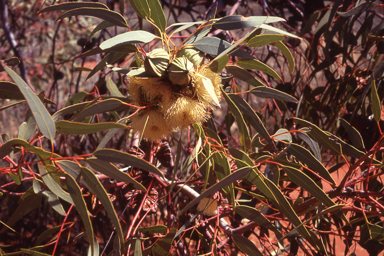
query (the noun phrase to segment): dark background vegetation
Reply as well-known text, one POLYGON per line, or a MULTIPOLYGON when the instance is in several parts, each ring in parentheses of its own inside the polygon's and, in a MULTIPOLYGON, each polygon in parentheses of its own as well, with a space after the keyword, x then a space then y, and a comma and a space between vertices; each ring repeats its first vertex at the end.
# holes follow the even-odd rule
MULTIPOLYGON (((263 121, 269 133, 273 134, 281 128, 296 130, 292 117, 302 118, 349 143, 353 143, 339 120, 344 118, 360 133, 364 142, 363 153, 373 150, 376 158, 382 162, 383 114, 380 122, 376 122, 373 116, 371 93, 371 81, 376 81, 377 92, 380 100, 384 97, 383 79, 384 65, 384 1, 357 1, 353 0, 319 1, 292 0, 228 1, 223 0, 218 2, 217 18, 236 13, 244 16, 265 15, 282 17, 287 20, 276 25, 282 29, 297 35, 302 39, 287 38, 285 42, 295 59, 295 71, 290 75, 287 61, 275 47, 269 45, 258 49, 245 48, 258 59, 274 68, 282 76, 282 82, 266 77, 259 73, 255 74, 272 86, 299 99, 299 103, 274 102, 249 95, 244 97, 263 121)), ((105 69, 86 81, 87 74, 103 57, 98 55, 82 58, 76 57, 118 33, 120 29, 106 29, 87 40, 88 35, 99 22, 96 18, 80 16, 57 21, 57 12, 38 14, 42 8, 58 2, 38 0, 34 1, 0 0, 0 59, 4 60, 16 56, 22 62, 14 69, 38 93, 43 91, 46 98, 55 103, 46 105, 51 114, 65 106, 77 92, 86 92, 91 101, 95 93, 106 94, 106 78, 110 75, 122 92, 126 94, 124 78, 105 69)), ((0 248, 5 252, 14 252, 35 246, 38 238, 47 229, 60 226, 65 219, 51 209, 45 200, 35 210, 27 214, 12 226, 15 232, 8 229, 0 233, 0 248)), ((379 239, 361 243, 360 228, 362 221, 343 227, 332 217, 321 223, 330 255, 378 255, 384 248, 379 239)), ((68 225, 60 236, 55 255, 85 255, 88 245, 84 236, 80 235, 85 230, 80 218, 74 210, 65 220, 68 225)), ((202 20, 213 5, 212 1, 173 1, 161 0, 169 23, 202 20)), ((33 182, 27 174, 21 185, 15 185, 12 179, 4 171, 0 171, 0 221, 6 222, 18 206, 19 199, 33 182)), ((25 103, 5 108, 16 101, 1 99, 0 129, 3 139, 17 137, 19 127, 25 118, 28 107, 25 103)), ((101 139, 96 135, 84 136, 59 136, 55 142, 55 152, 65 157, 93 152, 101 139)), ((110 238, 113 228, 104 210, 94 197, 88 196, 86 200, 92 210, 94 230, 102 250, 107 247, 106 252, 110 252, 114 246, 110 238)), ((355 207, 346 215, 351 219, 365 216, 364 211, 376 211, 383 213, 381 195, 377 196, 374 202, 356 191, 365 190, 365 186, 357 182, 351 185, 351 194, 340 200, 355 207)), ((133 190, 128 186, 111 186, 108 192, 113 195, 116 211, 122 216, 126 231, 142 200, 138 195, 133 202, 129 194, 133 190)), ((339 182, 356 159, 350 156, 332 156, 327 148, 321 150, 322 163, 339 182)), ((224 107, 213 113, 216 125, 227 147, 238 147, 237 128, 228 124, 228 109, 224 107)), ((110 9, 123 13, 132 29, 153 30, 146 22, 138 18, 131 8, 128 1, 103 1, 110 9)), ((271 255, 276 248, 276 240, 261 228, 254 228, 242 234, 256 243, 260 250, 262 243, 265 255, 271 255)), ((145 218, 143 225, 168 224, 172 212, 167 205, 168 200, 159 200, 157 208, 145 218)), ((173 255, 195 255, 200 235, 188 233, 172 250, 173 255)), ((283 254, 316 255, 297 238, 291 237, 285 240, 283 254)), ((131 132, 120 132, 106 146, 128 152, 132 149, 131 132)), ((373 174, 366 192, 383 193, 382 171, 379 167, 373 174)), ((219 253, 234 255, 240 250, 220 231, 217 239, 225 245, 218 248, 219 253)), ((243 36, 245 31, 225 32, 213 29, 210 33, 230 42, 243 36)), ((194 141, 184 140, 182 154, 181 165, 185 165, 194 147, 194 141)), ((39 245, 46 245, 42 252, 51 254, 57 238, 52 232, 39 245)), ((281 189, 294 202, 294 196, 289 193, 297 187, 283 185, 281 189)), ((177 139, 169 139, 171 152, 165 152, 175 156, 177 139)), ((382 217, 377 216, 369 221, 383 228, 382 217)), ((231 226, 241 226, 241 218, 232 218, 231 226)), ((180 198, 178 209, 184 208, 187 199, 180 198)), ((154 192, 164 195, 161 186, 154 186, 154 192)), ((134 60, 130 56, 121 66, 127 66, 134 60)), ((0 80, 10 80, 4 72, 0 72, 0 80)), ((144 155, 149 146, 144 143, 140 145, 144 155)), ((254 198, 250 203, 253 207, 260 204, 254 198)), ((300 190, 298 198, 309 197, 300 190)), ((183 218, 179 220, 179 228, 187 220, 183 218)), ((190 29, 178 36, 184 36, 194 30, 190 29)), ((239 81, 239 88, 249 88, 239 81)), ((0 167, 7 166, 3 160, 0 167)), ((66 210, 70 206, 63 203, 66 210)))

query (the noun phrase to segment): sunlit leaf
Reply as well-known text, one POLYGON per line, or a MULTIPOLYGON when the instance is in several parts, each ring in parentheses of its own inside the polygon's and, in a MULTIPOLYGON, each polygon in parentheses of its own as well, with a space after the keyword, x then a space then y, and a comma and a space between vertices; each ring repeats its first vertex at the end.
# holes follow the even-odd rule
POLYGON ((157 37, 153 34, 146 31, 141 30, 137 30, 135 31, 131 31, 123 33, 122 33, 103 42, 100 46, 101 49, 104 50, 120 45, 128 44, 141 43, 147 43, 153 40, 153 39, 157 37))
POLYGON ((278 42, 276 42, 275 45, 284 55, 287 59, 289 64, 290 72, 292 74, 294 70, 295 66, 295 63, 293 57, 291 53, 285 44, 280 41, 278 42))
POLYGON ((266 24, 262 24, 258 27, 264 29, 265 29, 265 30, 281 34, 287 36, 295 38, 299 38, 299 37, 293 34, 283 30, 277 28, 266 24))
POLYGON ((316 158, 321 162, 321 155, 318 143, 309 136, 308 137, 307 132, 309 132, 309 129, 307 128, 301 128, 303 129, 299 129, 304 132, 301 132, 297 133, 297 136, 308 144, 316 158))
POLYGON ((90 134, 110 129, 117 129, 115 128, 124 129, 130 129, 125 125, 121 124, 112 122, 98 123, 88 123, 74 122, 62 120, 63 121, 60 121, 56 122, 56 128, 59 133, 66 134, 78 135, 85 134, 90 134))
POLYGON ((276 141, 285 141, 290 143, 291 141, 292 143, 292 137, 291 133, 286 129, 282 128, 280 129, 273 135, 273 139, 276 141))
POLYGON ((220 58, 213 61, 209 66, 209 67, 213 72, 217 73, 221 72, 224 67, 225 67, 229 60, 229 56, 228 55, 224 55, 224 56, 220 58))
POLYGON ((128 174, 119 170, 117 167, 112 164, 111 163, 100 160, 93 158, 89 158, 91 159, 87 159, 87 161, 92 168, 99 172, 104 174, 112 179, 115 179, 116 181, 129 183, 133 184, 135 188, 144 192, 146 192, 146 188, 144 186, 134 179, 128 174))
POLYGON ((5 71, 9 74, 18 86, 20 90, 27 102, 34 116, 38 126, 43 135, 47 137, 52 143, 55 135, 55 126, 53 121, 49 113, 41 101, 25 82, 24 82, 20 76, 16 74, 13 70, 7 67, 4 67, 5 71))
POLYGON ((243 60, 238 60, 236 63, 241 67, 252 70, 258 70, 270 75, 275 78, 279 80, 281 80, 281 78, 272 68, 260 61, 255 59, 247 59, 243 60))
POLYGON ((127 153, 112 149, 102 149, 95 151, 93 155, 97 157, 98 159, 109 162, 113 162, 122 163, 131 166, 143 169, 144 170, 160 176, 164 177, 163 173, 156 167, 148 162, 135 156, 131 155, 127 153))
POLYGON ((213 101, 216 106, 220 106, 219 100, 216 95, 215 90, 214 88, 211 80, 205 77, 202 77, 202 81, 205 88, 211 97, 213 101))
POLYGON ((250 47, 260 47, 266 45, 286 39, 284 35, 272 34, 261 34, 263 35, 258 35, 250 39, 247 44, 250 47))
POLYGON ((90 16, 102 19, 111 23, 117 26, 124 27, 128 27, 128 25, 125 19, 122 15, 117 12, 107 9, 103 8, 87 7, 79 7, 81 8, 74 9, 67 11, 60 16, 59 19, 63 19, 67 17, 75 16, 80 15, 90 16))
POLYGON ((51 254, 48 254, 40 252, 35 250, 22 248, 20 249, 23 254, 25 254, 35 256, 51 256, 51 254))
POLYGON ((26 121, 25 121, 20 125, 18 134, 18 138, 20 139, 29 140, 29 139, 33 134, 35 132, 36 126, 36 121, 30 110, 28 110, 26 118, 26 121))
POLYGON ((239 15, 230 15, 232 16, 228 16, 221 18, 214 23, 214 27, 224 30, 232 30, 251 27, 255 27, 265 23, 265 24, 270 23, 272 23, 282 21, 286 21, 282 18, 270 16, 256 16, 246 17, 239 15))
POLYGON ((124 97, 124 95, 118 90, 117 85, 113 82, 111 78, 109 77, 106 82, 106 85, 109 91, 112 96, 120 97, 124 97))
POLYGON ((161 32, 165 32, 165 31, 167 24, 166 18, 164 12, 160 3, 159 0, 147 0, 150 10, 150 17, 154 22, 161 32))

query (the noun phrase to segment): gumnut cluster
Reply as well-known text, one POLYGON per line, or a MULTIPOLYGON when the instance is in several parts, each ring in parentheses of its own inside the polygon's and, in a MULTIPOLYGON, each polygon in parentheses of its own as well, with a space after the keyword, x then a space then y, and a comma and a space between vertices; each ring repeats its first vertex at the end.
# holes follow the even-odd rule
POLYGON ((141 133, 143 138, 150 140, 155 140, 168 136, 173 132, 179 131, 187 127, 193 123, 201 123, 207 120, 209 116, 209 110, 219 105, 219 100, 221 96, 221 77, 210 69, 208 64, 204 64, 204 57, 202 53, 190 47, 186 47, 171 55, 163 49, 155 49, 148 53, 144 61, 144 68, 140 68, 128 75, 128 89, 132 100, 137 106, 146 106, 132 117, 131 127, 137 132, 141 133))

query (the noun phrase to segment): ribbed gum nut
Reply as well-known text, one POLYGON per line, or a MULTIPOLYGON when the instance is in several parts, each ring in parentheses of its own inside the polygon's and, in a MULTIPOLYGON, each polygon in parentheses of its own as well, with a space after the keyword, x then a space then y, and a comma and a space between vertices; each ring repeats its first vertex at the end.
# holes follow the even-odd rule
POLYGON ((144 65, 146 73, 150 76, 155 77, 155 76, 160 77, 164 76, 168 67, 170 59, 168 52, 161 48, 157 49, 155 49, 148 54, 144 62, 144 65))
POLYGON ((171 84, 180 85, 185 85, 189 84, 194 74, 194 67, 193 63, 189 61, 186 57, 178 57, 173 60, 169 66, 168 70, 168 74, 169 80, 173 83, 171 84))
POLYGON ((177 52, 177 57, 185 57, 190 61, 192 62, 195 68, 200 66, 203 64, 204 54, 191 46, 189 46, 183 48, 177 52))

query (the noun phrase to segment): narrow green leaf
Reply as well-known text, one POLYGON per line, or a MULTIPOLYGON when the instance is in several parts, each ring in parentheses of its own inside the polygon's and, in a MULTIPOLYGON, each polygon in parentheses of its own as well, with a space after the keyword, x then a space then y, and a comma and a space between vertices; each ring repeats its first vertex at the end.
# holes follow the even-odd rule
MULTIPOLYGON (((197 49, 203 52, 214 55, 219 55, 225 51, 229 48, 233 46, 232 45, 226 41, 223 40, 216 37, 205 37, 194 43, 192 45, 197 49)), ((232 52, 234 53, 229 53, 227 54, 243 58, 248 58, 253 59, 253 57, 247 53, 241 50, 235 51, 235 50, 239 48, 235 48, 232 52)))
POLYGON ((263 35, 258 35, 250 39, 247 44, 250 47, 259 47, 270 44, 275 42, 280 41, 285 39, 285 37, 284 35, 272 34, 261 34, 263 35))
POLYGON ((299 37, 293 34, 288 32, 274 27, 266 24, 261 24, 259 27, 259 28, 264 29, 268 31, 274 32, 277 33, 287 36, 294 38, 299 38, 299 37))
POLYGON ((88 210, 85 202, 80 188, 73 177, 69 175, 66 175, 66 182, 68 189, 70 195, 77 210, 78 211, 85 226, 86 232, 91 249, 92 253, 93 256, 94 253, 94 245, 95 241, 93 229, 88 210))
POLYGON ((48 202, 53 209, 58 213, 63 216, 66 216, 66 212, 65 212, 63 207, 60 202, 58 196, 56 195, 52 192, 48 190, 46 190, 41 193, 47 198, 48 202))
POLYGON ((44 183, 48 188, 48 189, 60 198, 67 202, 71 204, 75 204, 74 203, 70 195, 70 194, 63 190, 63 189, 56 181, 47 170, 46 167, 45 167, 40 164, 38 164, 38 166, 39 172, 44 183))
POLYGON ((341 124, 347 132, 350 139, 352 143, 357 149, 361 150, 365 150, 365 148, 363 140, 361 134, 358 132, 359 131, 352 126, 351 126, 349 122, 342 118, 340 118, 340 122, 341 124))
POLYGON ((245 123, 243 116, 237 106, 227 94, 222 90, 222 93, 229 107, 235 118, 238 125, 240 139, 240 143, 244 151, 248 151, 251 147, 251 141, 249 132, 248 128, 245 123))
POLYGON ((33 189, 31 186, 29 189, 32 193, 27 193, 26 191, 27 196, 23 198, 21 202, 17 208, 13 212, 11 216, 6 223, 6 227, 5 225, 0 231, 0 234, 4 232, 7 228, 7 226, 11 226, 27 214, 32 211, 39 207, 40 207, 42 196, 37 194, 33 193, 33 189))
POLYGON ((171 228, 167 235, 154 244, 154 245, 152 248, 152 255, 157 256, 167 256, 169 255, 172 244, 177 230, 176 228, 171 228))
POLYGON ((167 24, 166 18, 164 12, 160 3, 159 0, 147 0, 149 7, 151 12, 150 17, 154 22, 161 32, 165 32, 165 31, 167 24))
POLYGON ((122 110, 125 108, 127 108, 126 103, 120 100, 111 98, 113 99, 107 99, 94 102, 85 108, 80 112, 79 112, 72 121, 79 122, 85 119, 86 117, 94 115, 111 111, 117 111, 122 110))
POLYGON ((374 79, 373 78, 371 85, 371 98, 372 110, 374 117, 375 121, 378 122, 381 120, 381 105, 380 101, 376 87, 376 83, 374 79))
POLYGON ((248 206, 242 205, 238 205, 240 206, 236 206, 235 211, 244 218, 246 218, 261 226, 271 230, 275 233, 278 239, 280 239, 282 235, 281 234, 280 230, 279 230, 260 212, 254 208, 248 206))
POLYGON ((62 3, 54 5, 49 6, 44 8, 40 11, 40 13, 54 11, 59 11, 64 10, 66 11, 74 9, 87 7, 90 8, 103 8, 108 10, 109 8, 104 4, 96 2, 69 2, 67 3, 62 3))
POLYGON ((306 227, 302 225, 302 222, 295 212, 291 205, 280 190, 273 182, 268 179, 265 179, 265 181, 273 193, 277 200, 279 204, 277 206, 281 211, 291 222, 291 223, 297 227, 300 234, 313 246, 318 250, 319 248, 315 241, 312 238, 306 227))
POLYGON ((142 250, 141 239, 137 237, 136 238, 134 250, 134 256, 141 256, 143 255, 142 252, 143 254, 142 250))
POLYGON ((0 107, 0 111, 4 110, 8 108, 13 107, 17 105, 25 102, 25 100, 21 100, 23 101, 17 101, 19 102, 12 103, 8 105, 0 107))
POLYGON ((323 165, 316 157, 312 155, 310 151, 309 151, 305 148, 297 144, 293 143, 291 143, 290 148, 289 146, 288 152, 295 156, 298 160, 305 164, 311 169, 316 172, 325 179, 330 182, 336 185, 336 183, 328 171, 323 165))
POLYGON ((55 126, 53 121, 49 113, 43 104, 40 100, 30 88, 22 79, 19 75, 18 75, 11 69, 5 66, 4 69, 12 78, 18 86, 20 90, 27 102, 34 116, 38 126, 43 135, 46 136, 52 143, 55 135, 55 126))
POLYGON ((270 75, 271 76, 279 80, 281 80, 281 78, 272 68, 260 61, 255 59, 246 59, 244 60, 239 60, 235 63, 237 64, 241 67, 252 70, 258 70, 270 75))
POLYGON ((0 81, 0 99, 11 99, 15 100, 20 99, 24 99, 24 97, 19 88, 17 84, 10 82, 4 81, 0 81))
POLYGON ((299 170, 287 166, 283 166, 284 171, 285 171, 290 179, 295 183, 307 191, 311 193, 312 197, 313 196, 321 202, 330 207, 331 206, 335 205, 335 204, 327 194, 308 176, 304 173, 299 170))
POLYGON ((61 161, 56 161, 56 165, 57 163, 64 171, 66 173, 70 175, 75 179, 77 179, 81 172, 81 166, 77 163, 73 161, 67 160, 59 160, 61 161))
POLYGON ((106 82, 106 87, 107 87, 109 91, 112 96, 120 97, 124 97, 124 96, 119 90, 117 87, 117 85, 113 82, 111 78, 109 77, 106 82))
POLYGON ((22 253, 29 255, 36 256, 51 256, 51 254, 48 254, 37 251, 36 250, 28 249, 20 248, 22 249, 20 249, 22 253))
POLYGON ((239 15, 230 15, 232 16, 228 16, 221 18, 215 22, 213 26, 217 28, 217 29, 228 30, 232 30, 244 28, 260 26, 262 24, 273 23, 283 21, 285 21, 285 19, 277 17, 269 16, 256 16, 246 17, 239 15))
POLYGON ((183 30, 184 30, 190 27, 195 25, 199 25, 205 22, 206 21, 198 21, 194 22, 187 22, 179 23, 175 23, 167 27, 166 29, 168 29, 175 26, 180 26, 180 27, 176 29, 172 32, 170 37, 174 34, 182 31, 183 30))
MULTIPOLYGON (((112 129, 108 131, 108 132, 101 141, 96 149, 96 150, 104 148, 105 146, 110 140, 120 129, 112 129)), ((120 124, 126 125, 127 122, 129 118, 127 117, 125 117, 121 119, 116 122, 120 124)))
POLYGON ((167 229, 167 226, 163 225, 156 225, 154 226, 144 227, 138 228, 138 232, 147 233, 145 234, 149 234, 162 233, 160 234, 166 233, 167 229))
POLYGON ((151 41, 157 37, 153 34, 146 31, 141 30, 137 30, 135 31, 131 31, 120 34, 105 41, 101 44, 100 43, 100 47, 102 50, 106 50, 113 47, 120 45, 126 44, 143 43, 147 43, 151 41))
POLYGON ((96 159, 97 158, 89 158, 91 159, 87 159, 87 161, 91 167, 97 171, 106 175, 107 176, 120 182, 132 183, 135 188, 144 192, 146 192, 146 188, 144 186, 134 179, 128 174, 119 170, 117 167, 112 164, 111 163, 96 159))
POLYGON ((213 61, 209 66, 209 67, 213 72, 217 73, 221 72, 224 67, 225 67, 229 60, 229 56, 228 55, 224 55, 224 56, 220 58, 213 61))
POLYGON ((56 128, 59 133, 70 135, 69 134, 77 135, 86 134, 90 134, 110 129, 128 129, 128 127, 122 124, 114 123, 115 122, 95 123, 88 123, 74 122, 62 120, 63 121, 58 121, 56 124, 56 128))
POLYGON ((97 177, 96 177, 94 173, 88 169, 82 166, 81 170, 83 177, 86 181, 87 187, 93 194, 97 195, 98 199, 100 200, 106 211, 113 224, 116 229, 117 234, 119 238, 120 245, 122 245, 124 242, 123 232, 117 215, 114 208, 112 203, 107 193, 97 177))
POLYGON ((149 7, 148 2, 147 0, 129 0, 131 6, 139 17, 143 19, 146 19, 146 17, 150 17, 150 15, 151 11, 149 7))
POLYGON ((309 31, 310 31, 315 22, 319 16, 320 13, 321 12, 317 11, 316 12, 312 14, 308 21, 307 21, 305 25, 302 29, 299 35, 301 37, 309 31))
POLYGON ((297 99, 290 95, 273 88, 263 86, 259 86, 252 89, 251 88, 251 93, 252 93, 256 96, 264 98, 275 99, 281 100, 289 102, 298 103, 297 99))
POLYGON ((233 158, 234 156, 235 160, 241 160, 247 163, 250 167, 254 166, 254 164, 247 154, 243 151, 236 149, 232 148, 229 148, 229 151, 233 158))
POLYGON ((60 16, 59 19, 63 19, 68 17, 80 15, 90 16, 102 19, 111 23, 117 26, 124 27, 128 27, 128 25, 125 19, 120 13, 107 9, 103 8, 89 7, 82 7, 78 8, 67 11, 60 16))
POLYGON ((36 121, 30 110, 28 110, 27 113, 27 115, 24 122, 20 125, 18 134, 18 138, 20 139, 29 140, 30 137, 34 134, 36 127, 37 122, 36 121))
POLYGON ((10 140, 9 140, 0 147, 0 159, 1 159, 5 156, 11 153, 14 147, 18 146, 22 146, 27 150, 34 153, 43 159, 48 159, 52 156, 54 158, 60 158, 61 156, 57 154, 52 154, 51 152, 43 150, 42 148, 33 146, 28 143, 27 141, 20 139, 12 139, 10 140))
POLYGON ((224 68, 230 73, 236 78, 237 78, 247 83, 257 87, 260 86, 264 86, 265 88, 265 85, 252 74, 246 70, 240 67, 233 65, 228 65, 224 68))
POLYGON ((251 241, 242 235, 233 234, 231 235, 232 237, 234 242, 239 249, 247 255, 254 256, 263 256, 263 255, 251 241))
POLYGON ((127 153, 112 149, 101 149, 96 151, 95 151, 93 155, 97 157, 98 159, 109 162, 116 162, 139 168, 157 175, 164 177, 163 173, 156 167, 148 162, 135 156, 131 155, 127 153))
POLYGON ((338 14, 342 17, 350 17, 357 14, 361 13, 368 9, 369 9, 369 7, 373 6, 373 2, 368 2, 370 1, 361 3, 350 9, 346 12, 338 12, 338 14))
POLYGON ((199 196, 191 201, 178 215, 179 216, 180 216, 197 204, 204 198, 208 197, 223 188, 236 181, 237 180, 242 178, 248 174, 251 170, 251 168, 247 167, 239 169, 237 171, 232 173, 223 179, 206 190, 199 196))
POLYGON ((234 94, 228 94, 228 96, 237 106, 243 113, 243 115, 248 122, 270 145, 274 145, 274 143, 265 127, 262 122, 258 116, 247 102, 242 98, 238 95, 234 94))
POLYGON ((80 103, 63 108, 55 113, 53 114, 52 118, 54 121, 55 122, 62 117, 68 114, 72 114, 77 111, 86 107, 86 106, 90 104, 90 102, 84 102, 80 103))
MULTIPOLYGON (((226 177, 231 174, 231 170, 230 165, 227 158, 224 154, 217 152, 215 153, 214 153, 212 158, 214 165, 213 169, 219 181, 223 180, 226 177)), ((230 199, 233 205, 235 205, 235 197, 233 183, 228 186, 223 188, 226 193, 230 196, 230 199)))
MULTIPOLYGON (((38 246, 39 245, 48 237, 56 233, 61 229, 62 225, 58 225, 58 226, 53 227, 46 230, 42 233, 41 233, 37 239, 34 244, 34 246, 38 246)), ((66 226, 70 223, 65 223, 64 226, 66 226)))
POLYGON ((295 118, 293 118, 295 122, 303 125, 308 127, 310 131, 309 133, 312 138, 317 141, 317 142, 330 150, 332 155, 339 155, 342 153, 341 146, 339 143, 337 143, 331 134, 325 132, 315 125, 308 121, 298 118, 293 117, 295 118))
POLYGON ((287 59, 289 64, 290 69, 290 73, 292 74, 294 70, 295 65, 293 57, 291 53, 288 48, 283 42, 279 41, 280 42, 276 42, 275 45, 284 55, 287 59))
POLYGON ((104 20, 105 21, 103 21, 96 26, 92 31, 88 37, 88 40, 90 40, 94 34, 95 34, 99 31, 113 26, 113 24, 109 22, 104 20))
POLYGON ((308 144, 316 158, 321 162, 321 155, 318 143, 309 136, 307 134, 310 130, 307 128, 303 128, 299 130, 303 132, 297 132, 297 136, 308 144))
POLYGON ((112 64, 114 63, 121 58, 122 58, 127 55, 124 53, 113 52, 111 53, 107 53, 103 59, 95 66, 89 74, 86 79, 88 80, 90 78, 105 67, 106 67, 107 64, 112 64))

